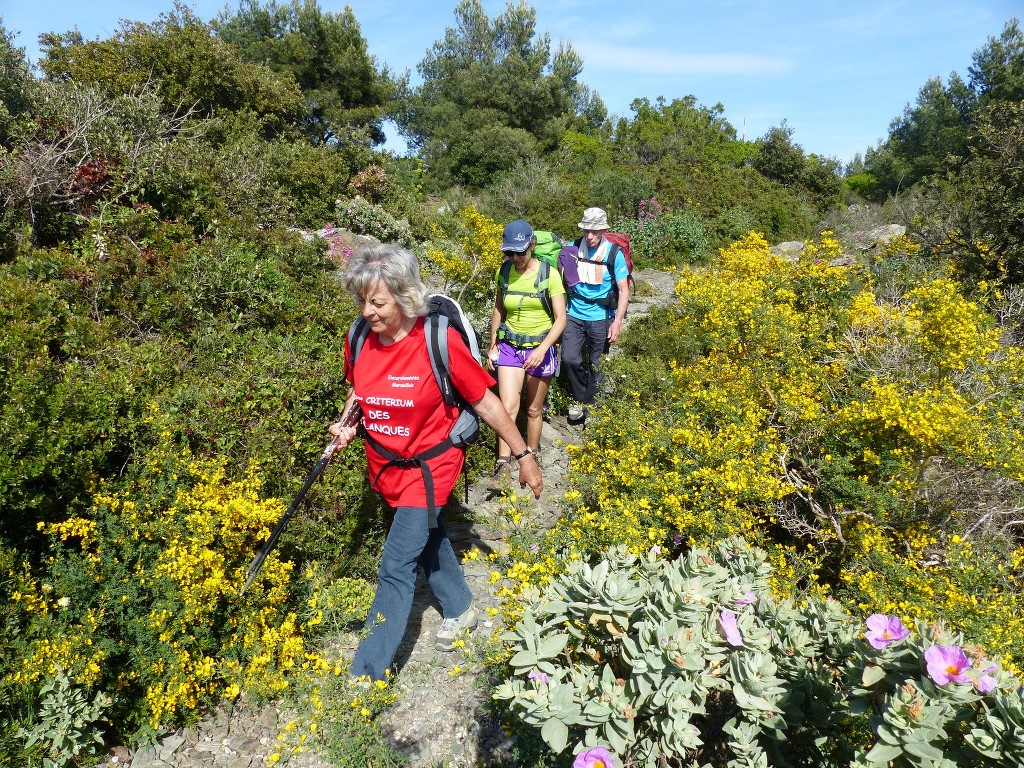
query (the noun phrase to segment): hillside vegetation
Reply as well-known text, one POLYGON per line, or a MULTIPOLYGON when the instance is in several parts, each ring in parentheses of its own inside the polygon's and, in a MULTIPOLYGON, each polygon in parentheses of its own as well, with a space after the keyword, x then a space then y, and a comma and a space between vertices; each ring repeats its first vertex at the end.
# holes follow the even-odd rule
MULTIPOLYGON (((402 243, 416 252, 430 281, 486 319, 503 222, 517 217, 570 236, 584 207, 600 204, 632 239, 636 266, 678 270, 677 302, 629 330, 611 367, 611 390, 572 460, 573 484, 560 523, 498 561, 510 633, 487 656, 511 728, 541 735, 522 765, 568 766, 586 748, 606 764, 681 766, 851 765, 960 766, 1022 765, 1024 568, 1024 370, 1020 326, 1024 295, 1024 35, 1015 19, 973 56, 969 80, 930 81, 892 125, 888 139, 849 166, 802 151, 784 122, 754 141, 739 140, 721 105, 704 106, 691 96, 634 100, 629 117, 610 118, 599 94, 580 83, 581 56, 537 30, 532 6, 512 3, 491 19, 477 0, 459 2, 452 25, 422 59, 419 87, 372 59, 353 12, 326 13, 312 0, 284 5, 249 0, 207 22, 179 3, 153 22, 127 22, 107 40, 85 41, 76 32, 46 34, 38 72, 0 26, 0 520, 0 766, 85 765, 113 742, 141 743, 197 717, 223 698, 307 695, 316 676, 345 676, 321 654, 324 639, 363 618, 387 521, 358 451, 343 452, 315 486, 251 590, 238 596, 243 570, 315 463, 345 394, 341 341, 356 310, 336 276, 363 237, 402 243), (384 120, 394 121, 416 152, 403 158, 381 150, 384 120), (907 235, 881 244, 867 234, 884 222, 904 225, 907 235), (809 244, 796 258, 782 259, 768 245, 794 239, 809 244)), ((377 690, 348 716, 344 740, 379 746, 373 716, 389 699, 377 690)))

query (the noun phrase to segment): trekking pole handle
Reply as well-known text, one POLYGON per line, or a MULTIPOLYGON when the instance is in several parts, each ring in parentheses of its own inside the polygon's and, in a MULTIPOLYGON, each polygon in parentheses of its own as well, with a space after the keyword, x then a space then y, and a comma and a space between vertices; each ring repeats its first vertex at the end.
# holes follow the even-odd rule
MULTIPOLYGON (((265 560, 276 544, 287 523, 316 479, 328 464, 338 446, 338 437, 333 437, 326 447, 298 493, 273 530, 270 536, 253 559, 248 565, 246 570, 247 578, 239 593, 239 598, 243 595, 257 575, 265 560)), ((342 426, 354 426, 358 423, 361 416, 361 409, 357 401, 352 406, 342 419, 342 426)))

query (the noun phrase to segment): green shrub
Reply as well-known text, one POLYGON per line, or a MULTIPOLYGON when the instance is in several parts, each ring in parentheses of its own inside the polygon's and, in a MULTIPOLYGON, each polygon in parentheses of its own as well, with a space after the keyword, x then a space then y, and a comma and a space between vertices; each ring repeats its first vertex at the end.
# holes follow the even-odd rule
POLYGON ((82 688, 74 683, 58 664, 53 676, 46 680, 39 692, 42 698, 38 715, 38 722, 31 727, 21 729, 18 734, 25 738, 25 746, 29 750, 38 745, 43 751, 42 763, 44 768, 62 768, 81 764, 82 760, 96 756, 104 743, 104 731, 106 727, 105 711, 110 705, 110 698, 102 693, 96 694, 90 699, 82 688))
POLYGON ((688 210, 674 211, 667 210, 654 197, 647 201, 642 199, 638 205, 638 214, 636 218, 622 217, 614 221, 613 228, 628 234, 631 239, 631 252, 636 269, 651 267, 659 268, 700 263, 706 258, 709 246, 709 239, 703 224, 698 217, 688 210))
POLYGON ((243 688, 256 696, 272 696, 287 686, 289 675, 305 661, 304 629, 295 612, 292 567, 275 551, 266 561, 255 583, 242 600, 236 596, 253 547, 282 513, 280 501, 261 498, 261 481, 253 471, 237 481, 227 479, 223 460, 197 458, 177 445, 170 430, 161 429, 161 443, 130 467, 128 478, 115 489, 106 483, 97 489, 87 514, 39 525, 51 543, 49 564, 35 576, 36 588, 14 597, 28 614, 23 655, 14 666, 13 680, 31 688, 61 667, 87 690, 108 692, 113 698, 112 715, 118 731, 129 734, 180 722, 222 698, 234 698, 243 688))
POLYGON ((508 676, 494 692, 522 722, 535 727, 554 753, 606 747, 622 765, 667 766, 701 765, 713 768, 791 764, 822 766, 1018 765, 1021 743, 1018 727, 1024 704, 1020 682, 977 648, 969 659, 958 638, 922 621, 913 634, 895 617, 874 614, 864 626, 832 601, 775 600, 769 586, 771 569, 766 554, 733 538, 708 549, 692 549, 671 562, 661 558, 657 547, 645 556, 628 555, 624 548, 613 548, 592 566, 576 560, 523 607, 522 617, 504 636, 510 650, 508 676))
POLYGON ((396 242, 408 247, 413 241, 407 223, 398 221, 380 206, 357 196, 353 198, 341 198, 336 201, 336 217, 338 226, 359 234, 373 237, 383 242, 396 242))

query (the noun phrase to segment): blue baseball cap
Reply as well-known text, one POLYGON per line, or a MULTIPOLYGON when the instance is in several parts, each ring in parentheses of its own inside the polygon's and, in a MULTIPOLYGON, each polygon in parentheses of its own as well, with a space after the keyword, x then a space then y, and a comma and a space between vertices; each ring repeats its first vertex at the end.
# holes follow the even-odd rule
POLYGON ((501 250, 521 253, 529 248, 534 238, 534 234, 531 225, 524 220, 520 219, 511 222, 504 227, 501 250))

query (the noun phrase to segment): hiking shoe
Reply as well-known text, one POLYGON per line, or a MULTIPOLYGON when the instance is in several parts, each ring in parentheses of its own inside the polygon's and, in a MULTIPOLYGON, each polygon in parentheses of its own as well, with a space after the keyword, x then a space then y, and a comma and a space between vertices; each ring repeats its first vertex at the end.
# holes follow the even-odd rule
POLYGON ((492 478, 487 487, 489 491, 497 492, 501 492, 506 490, 510 487, 512 479, 512 468, 511 459, 502 457, 497 460, 493 471, 492 478))
POLYGON ((574 421, 579 421, 583 419, 584 415, 584 408, 583 404, 572 399, 569 404, 567 415, 569 420, 574 421))
POLYGON ((454 642, 458 634, 463 631, 470 631, 477 626, 478 618, 475 608, 471 605, 461 616, 454 618, 447 618, 442 621, 441 627, 435 637, 435 649, 443 651, 451 651, 454 647, 454 642))

